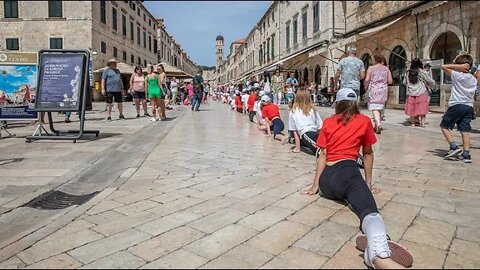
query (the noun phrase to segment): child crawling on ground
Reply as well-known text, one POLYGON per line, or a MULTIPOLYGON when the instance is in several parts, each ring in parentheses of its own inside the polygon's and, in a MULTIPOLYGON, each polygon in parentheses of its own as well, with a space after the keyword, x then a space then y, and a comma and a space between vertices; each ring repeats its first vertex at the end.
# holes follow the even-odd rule
POLYGON ((284 144, 288 143, 288 138, 281 133, 284 129, 284 123, 280 117, 280 113, 278 105, 272 103, 269 96, 265 95, 261 97, 262 105, 262 109, 261 107, 262 116, 264 119, 267 129, 267 136, 271 136, 273 131, 273 139, 280 141, 284 144))

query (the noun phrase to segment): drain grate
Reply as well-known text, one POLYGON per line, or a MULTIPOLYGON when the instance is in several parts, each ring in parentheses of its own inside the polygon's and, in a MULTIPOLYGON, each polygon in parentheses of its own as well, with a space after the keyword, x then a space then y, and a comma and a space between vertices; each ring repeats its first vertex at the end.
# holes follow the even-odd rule
POLYGON ((22 206, 27 207, 38 209, 50 210, 59 209, 63 209, 68 207, 72 205, 81 205, 85 203, 95 196, 99 191, 84 195, 75 195, 66 193, 61 191, 56 191, 52 190, 43 194, 22 206))

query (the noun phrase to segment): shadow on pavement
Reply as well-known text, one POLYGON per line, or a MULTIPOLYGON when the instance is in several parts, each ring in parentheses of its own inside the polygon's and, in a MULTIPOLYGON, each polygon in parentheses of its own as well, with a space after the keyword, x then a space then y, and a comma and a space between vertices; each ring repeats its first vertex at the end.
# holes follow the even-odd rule
POLYGON ((8 159, 0 159, 0 166, 12 163, 15 163, 20 162, 24 160, 24 158, 12 158, 8 159))

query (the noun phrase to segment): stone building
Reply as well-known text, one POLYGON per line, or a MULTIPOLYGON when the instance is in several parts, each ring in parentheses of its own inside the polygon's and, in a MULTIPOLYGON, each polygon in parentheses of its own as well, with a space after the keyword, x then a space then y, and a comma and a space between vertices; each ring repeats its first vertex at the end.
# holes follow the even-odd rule
POLYGON ((190 58, 187 54, 168 32, 167 32, 164 20, 162 19, 157 19, 158 28, 157 29, 158 58, 158 62, 164 62, 181 70, 191 75, 196 74, 197 70, 197 66, 190 58))
POLYGON ((217 83, 221 84, 234 82, 252 76, 260 77, 265 70, 271 72, 280 68, 284 73, 292 71, 303 85, 313 81, 326 88, 328 75, 333 77, 334 63, 326 59, 338 56, 338 51, 333 54, 327 50, 327 46, 335 36, 343 34, 345 27, 344 17, 345 5, 338 1, 272 1, 270 7, 244 40, 242 38, 243 43, 230 53, 227 58, 217 71, 217 83))
POLYGON ((460 50, 467 51, 478 61, 480 54, 479 38, 480 26, 480 18, 478 11, 480 7, 480 2, 476 1, 356 1, 348 1, 346 18, 347 28, 344 37, 348 42, 356 44, 359 56, 367 67, 372 64, 372 53, 379 50, 385 57, 394 78, 394 85, 389 87, 389 99, 388 104, 392 107, 403 108, 406 98, 406 88, 403 82, 403 78, 412 58, 417 57, 432 65, 432 76, 440 86, 440 90, 432 95, 430 106, 435 110, 444 111, 448 103, 451 86, 450 78, 441 71, 440 65, 444 63, 451 63, 460 50))
MULTIPOLYGON (((97 55, 94 61, 94 69, 104 67, 109 58, 113 58, 131 65, 140 65, 145 66, 149 63, 158 63, 157 50, 157 32, 160 28, 157 21, 144 6, 142 1, 22 1, 5 0, 0 7, 0 24, 1 50, 37 51, 44 49, 88 49, 96 51, 97 55)), ((177 59, 177 66, 188 73, 196 69, 194 64, 176 42, 174 55, 177 59)), ((175 58, 173 57, 168 63, 173 64, 175 58)))
POLYGON ((402 80, 412 58, 418 57, 432 65, 432 76, 440 86, 440 90, 432 95, 431 105, 434 110, 444 111, 450 94, 451 83, 449 77, 444 75, 440 68, 441 63, 450 63, 461 49, 473 55, 477 62, 480 56, 479 36, 480 30, 480 17, 478 13, 480 2, 476 1, 272 1, 271 5, 245 39, 245 43, 234 51, 230 51, 229 57, 222 62, 216 72, 216 83, 221 84, 233 83, 254 75, 261 76, 264 70, 271 71, 279 68, 284 72, 292 72, 303 85, 313 81, 322 88, 329 86, 329 79, 334 76, 338 61, 345 56, 346 47, 354 43, 357 47, 357 56, 362 59, 366 68, 373 63, 373 51, 379 51, 383 54, 394 77, 394 84, 389 87, 389 99, 388 103, 389 107, 403 108, 407 95, 402 80))

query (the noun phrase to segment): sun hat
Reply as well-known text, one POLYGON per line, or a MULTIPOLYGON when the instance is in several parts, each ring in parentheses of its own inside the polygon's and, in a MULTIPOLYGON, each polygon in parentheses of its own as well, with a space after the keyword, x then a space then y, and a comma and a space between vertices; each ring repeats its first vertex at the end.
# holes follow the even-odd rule
POLYGON ((259 95, 260 97, 265 95, 265 90, 264 92, 263 90, 259 92, 259 95))
POLYGON ((109 66, 111 62, 112 63, 117 63, 117 60, 114 58, 112 58, 108 60, 106 65, 109 66))
POLYGON ((349 101, 357 101, 357 95, 354 90, 353 90, 349 88, 343 88, 339 90, 336 95, 336 98, 335 102, 338 102, 346 100, 349 101))
POLYGON ((266 95, 263 95, 261 99, 262 102, 269 102, 270 101, 270 97, 266 95))

